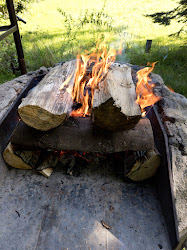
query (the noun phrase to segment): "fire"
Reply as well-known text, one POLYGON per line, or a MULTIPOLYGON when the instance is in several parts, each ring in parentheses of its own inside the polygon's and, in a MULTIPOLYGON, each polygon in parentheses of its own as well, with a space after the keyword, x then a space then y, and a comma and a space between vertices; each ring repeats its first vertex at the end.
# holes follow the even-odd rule
POLYGON ((153 83, 149 83, 151 82, 151 80, 148 76, 152 71, 153 70, 156 63, 156 62, 152 63, 149 63, 147 64, 152 66, 150 67, 146 67, 138 71, 137 74, 138 81, 136 86, 136 90, 137 98, 136 103, 139 104, 142 112, 142 116, 144 116, 146 115, 146 111, 144 109, 149 106, 151 106, 161 99, 161 97, 155 95, 153 91, 153 89, 155 85, 153 83))
MULTIPOLYGON (((76 103, 80 103, 82 105, 79 109, 72 111, 71 116, 81 116, 86 117, 84 116, 90 115, 90 111, 92 107, 95 89, 98 88, 99 83, 104 77, 108 71, 109 67, 112 65, 115 60, 116 56, 116 50, 112 48, 108 51, 105 43, 98 43, 93 53, 89 53, 88 50, 86 55, 78 55, 77 58, 76 69, 75 74, 74 85, 72 89, 69 86, 66 90, 71 94, 72 98, 76 103), (89 72, 89 68, 92 70, 89 72), (91 99, 89 98, 91 95, 91 99)), ((67 78, 65 82, 63 82, 60 88, 61 89, 68 86, 68 83, 72 77, 72 75, 67 78)))
MULTIPOLYGON (((95 89, 99 88, 99 84, 104 78, 108 71, 110 66, 115 62, 116 55, 116 51, 113 47, 108 51, 105 43, 100 43, 98 42, 95 49, 92 53, 85 51, 85 54, 79 55, 79 53, 77 57, 75 74, 73 73, 61 84, 60 90, 65 88, 71 96, 75 104, 78 104, 79 108, 71 112, 70 116, 84 117, 90 115, 93 103, 94 93, 95 89), (73 87, 68 86, 68 84, 71 79, 74 74, 74 83, 73 87)), ((154 68, 156 62, 151 64, 147 63, 152 67, 146 67, 138 71, 137 74, 138 81, 136 87, 136 92, 137 98, 136 103, 139 104, 142 112, 142 116, 146 115, 145 107, 151 106, 155 103, 161 99, 161 98, 155 95, 153 91, 154 84, 150 83, 151 80, 148 76, 154 68)), ((122 47, 123 41, 121 38, 120 46, 118 52, 119 56, 122 52, 122 47)))
POLYGON ((170 86, 166 86, 168 87, 170 91, 174 93, 175 92, 170 86))

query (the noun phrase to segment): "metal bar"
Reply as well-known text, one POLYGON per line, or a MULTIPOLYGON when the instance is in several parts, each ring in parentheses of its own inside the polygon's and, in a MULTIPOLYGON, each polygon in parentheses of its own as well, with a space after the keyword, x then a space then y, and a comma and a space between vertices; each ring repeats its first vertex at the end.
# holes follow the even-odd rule
POLYGON ((13 32, 17 31, 18 27, 17 29, 17 26, 14 26, 8 30, 1 35, 0 36, 0 41, 7 37, 8 36, 12 33, 15 33, 13 32))
MULTIPOLYGON (((27 73, 24 57, 23 49, 22 47, 20 35, 19 30, 19 28, 16 29, 18 30, 13 33, 17 52, 19 65, 21 72, 21 74, 23 74, 27 73)), ((12 26, 16 26, 18 27, 13 3, 13 0, 6 0, 7 6, 7 7, 9 14, 11 25, 12 26)))
POLYGON ((0 120, 0 151, 1 155, 6 146, 9 141, 11 135, 16 125, 19 121, 17 113, 17 109, 19 105, 21 102, 22 98, 24 98, 30 90, 38 84, 45 75, 46 74, 41 74, 43 75, 39 75, 31 79, 25 86, 17 98, 13 103, 9 109, 6 113, 0 120))
POLYGON ((173 250, 177 246, 179 242, 179 238, 178 225, 176 211, 174 194, 173 187, 172 168, 169 150, 168 138, 164 128, 157 111, 155 107, 154 107, 148 112, 147 116, 150 120, 152 125, 155 142, 156 147, 158 150, 162 158, 161 165, 158 172, 156 180, 157 184, 157 188, 160 201, 168 232, 171 244, 173 250))
POLYGON ((17 15, 16 16, 18 20, 19 21, 24 22, 22 23, 26 24, 26 21, 21 18, 17 15))
POLYGON ((0 28, 0 32, 5 31, 6 31, 12 27, 9 25, 7 26, 1 26, 0 28))

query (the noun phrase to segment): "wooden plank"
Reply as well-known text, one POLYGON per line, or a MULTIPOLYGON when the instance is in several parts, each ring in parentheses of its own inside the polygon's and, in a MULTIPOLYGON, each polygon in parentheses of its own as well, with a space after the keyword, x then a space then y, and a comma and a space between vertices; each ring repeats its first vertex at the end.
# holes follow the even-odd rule
POLYGON ((122 132, 107 132, 103 130, 95 128, 92 124, 89 117, 83 118, 76 118, 70 117, 67 121, 56 128, 46 132, 39 131, 28 126, 24 122, 20 121, 13 133, 11 140, 12 143, 16 145, 25 149, 39 149, 60 150, 64 151, 68 150, 72 151, 93 152, 110 153, 124 151, 128 150, 141 151, 141 150, 148 151, 154 149, 154 141, 153 137, 152 128, 149 120, 145 118, 140 120, 133 129, 121 131, 122 132))
POLYGON ((18 28, 17 27, 16 25, 11 28, 7 30, 7 31, 0 35, 0 41, 4 39, 12 33, 16 32, 18 28))

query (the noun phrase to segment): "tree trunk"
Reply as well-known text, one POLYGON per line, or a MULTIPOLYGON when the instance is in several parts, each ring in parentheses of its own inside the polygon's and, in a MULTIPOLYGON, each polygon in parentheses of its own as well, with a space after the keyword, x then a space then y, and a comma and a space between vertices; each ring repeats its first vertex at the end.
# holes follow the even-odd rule
POLYGON ((136 97, 135 86, 133 82, 131 72, 131 68, 126 65, 116 64, 110 68, 106 77, 99 85, 99 89, 95 91, 93 103, 92 114, 92 120, 95 125, 102 128, 107 130, 116 131, 133 128, 139 120, 141 116, 141 111, 139 106, 136 102, 136 97))
POLYGON ((147 118, 141 119, 133 129, 121 131, 122 132, 106 132, 96 128, 91 124, 91 120, 89 117, 85 118, 76 118, 70 117, 65 123, 52 130, 45 132, 39 131, 31 128, 21 121, 19 123, 15 129, 12 136, 11 141, 13 144, 18 145, 24 149, 44 149, 65 151, 67 150, 71 151, 94 152, 108 153, 119 152, 129 150, 139 151, 142 150, 148 151, 154 149, 154 142, 152 128, 150 122, 147 118))
MULTIPOLYGON (((60 90, 61 85, 67 78, 69 76, 74 72, 75 68, 75 61, 71 61, 63 64, 64 65, 59 65, 51 69, 51 70, 42 80, 39 84, 28 93, 27 97, 22 99, 22 102, 18 108, 18 112, 22 120, 28 125, 34 128, 42 131, 46 131, 56 127, 62 123, 66 119, 67 115, 71 110, 73 102, 71 97, 66 88, 60 90)), ((73 88, 73 75, 69 83, 73 88)))

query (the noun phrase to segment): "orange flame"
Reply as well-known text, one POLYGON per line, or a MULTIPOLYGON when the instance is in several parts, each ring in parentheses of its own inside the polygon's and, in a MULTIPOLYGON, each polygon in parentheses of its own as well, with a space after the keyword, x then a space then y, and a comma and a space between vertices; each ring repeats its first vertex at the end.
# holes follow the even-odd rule
POLYGON ((123 47, 123 38, 121 38, 120 45, 118 51, 118 55, 122 55, 123 47))
POLYGON ((76 69, 74 81, 74 85, 72 89, 69 87, 67 88, 68 83, 71 79, 72 75, 67 78, 65 82, 64 81, 59 89, 63 89, 65 86, 67 91, 71 94, 73 100, 78 103, 80 103, 83 105, 79 109, 72 111, 71 116, 81 116, 85 117, 86 115, 90 115, 90 111, 93 103, 94 93, 95 89, 98 88, 99 83, 104 77, 108 71, 109 67, 112 65, 115 60, 116 56, 116 50, 112 48, 108 52, 106 46, 103 41, 103 43, 97 43, 95 50, 90 54, 88 54, 88 50, 86 55, 77 55, 76 69), (88 98, 91 94, 91 100, 88 98), (92 68, 90 72, 89 73, 89 68, 92 68))
POLYGON ((174 93, 175 92, 170 86, 166 86, 168 87, 170 91, 174 93))
MULTIPOLYGON (((75 74, 73 73, 61 84, 60 90, 66 88, 66 90, 71 96, 73 101, 82 105, 80 108, 71 112, 70 116, 74 116, 83 117, 90 115, 91 108, 92 108, 95 89, 99 88, 99 84, 108 72, 110 66, 115 62, 116 54, 116 50, 112 47, 108 52, 105 42, 100 43, 100 45, 98 41, 95 50, 91 53, 85 50, 86 54, 77 56, 76 67, 75 74), (74 83, 73 87, 67 85, 71 79, 74 74, 74 83)), ((153 64, 147 63, 152 67, 146 67, 138 71, 137 74, 138 81, 136 87, 136 92, 137 98, 136 103, 139 104, 142 112, 142 116, 146 115, 145 107, 151 106, 155 103, 161 99, 161 97, 156 96, 153 91, 154 84, 150 83, 151 79, 148 77, 154 68, 156 62, 152 63, 153 64)), ((117 54, 121 54, 123 41, 121 38, 120 47, 117 54)))
POLYGON ((136 103, 140 105, 142 113, 142 117, 146 115, 145 107, 151 106, 155 103, 161 99, 161 97, 156 96, 153 91, 153 87, 156 86, 152 83, 151 82, 150 84, 151 80, 148 76, 152 71, 153 70, 156 63, 156 62, 152 63, 149 63, 147 64, 152 66, 150 67, 146 67, 138 71, 137 74, 138 81, 136 86, 136 90, 137 98, 136 103))

